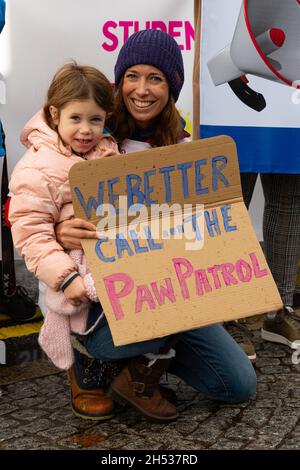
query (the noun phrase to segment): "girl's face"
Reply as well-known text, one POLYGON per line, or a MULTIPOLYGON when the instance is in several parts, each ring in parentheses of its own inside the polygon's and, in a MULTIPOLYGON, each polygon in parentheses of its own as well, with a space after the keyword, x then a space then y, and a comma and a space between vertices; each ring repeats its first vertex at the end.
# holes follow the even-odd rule
POLYGON ((57 130, 64 144, 71 147, 76 154, 84 154, 90 151, 93 147, 99 143, 103 134, 106 112, 101 108, 97 104, 93 99, 86 99, 88 100, 76 101, 72 101, 63 106, 59 113, 57 108, 51 105, 49 109, 53 122, 57 126, 57 130))
POLYGON ((137 64, 127 69, 124 75, 122 90, 124 102, 128 111, 140 128, 146 128, 151 126, 157 117, 165 107, 169 98, 169 86, 165 76, 159 69, 150 65, 137 64))

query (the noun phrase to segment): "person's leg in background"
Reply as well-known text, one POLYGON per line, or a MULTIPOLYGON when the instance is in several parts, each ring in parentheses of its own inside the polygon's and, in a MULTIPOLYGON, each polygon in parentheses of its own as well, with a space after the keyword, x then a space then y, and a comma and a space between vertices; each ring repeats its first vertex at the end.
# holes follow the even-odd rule
MULTIPOLYGON (((251 339, 251 334, 249 330, 246 325, 245 320, 242 319, 235 321, 226 322, 224 326, 228 332, 245 352, 252 363, 252 364, 256 364, 256 354, 254 346, 251 339)), ((257 173, 241 173, 241 182, 243 197, 247 209, 249 208, 254 190, 258 175, 257 173)))
POLYGON ((241 180, 242 192, 244 201, 247 208, 248 210, 250 205, 254 191, 258 175, 257 173, 241 173, 240 176, 241 176, 241 180))
POLYGON ((300 256, 300 175, 294 174, 262 174, 261 179, 265 197, 265 205, 263 225, 265 255, 283 302, 285 308, 277 312, 270 312, 265 318, 262 330, 262 337, 267 340, 285 344, 296 350, 300 345, 300 314, 295 312, 292 308, 296 282, 298 263, 300 256))
POLYGON ((299 309, 300 307, 300 261, 299 259, 298 266, 298 271, 296 283, 296 287, 293 299, 293 306, 295 309, 299 309))

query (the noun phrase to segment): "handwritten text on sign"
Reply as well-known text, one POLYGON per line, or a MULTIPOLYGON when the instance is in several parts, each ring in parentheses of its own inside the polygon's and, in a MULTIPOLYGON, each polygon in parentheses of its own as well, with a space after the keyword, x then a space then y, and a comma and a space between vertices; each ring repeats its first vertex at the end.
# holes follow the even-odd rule
POLYGON ((158 337, 218 322, 273 310, 281 306, 280 298, 258 242, 255 235, 242 199, 235 146, 232 140, 226 136, 108 158, 103 160, 79 163, 72 168, 70 175, 75 212, 76 216, 89 220, 101 227, 99 241, 87 240, 82 241, 101 302, 110 326, 115 344, 119 345, 158 337), (193 240, 197 247, 187 248, 187 239, 193 240))

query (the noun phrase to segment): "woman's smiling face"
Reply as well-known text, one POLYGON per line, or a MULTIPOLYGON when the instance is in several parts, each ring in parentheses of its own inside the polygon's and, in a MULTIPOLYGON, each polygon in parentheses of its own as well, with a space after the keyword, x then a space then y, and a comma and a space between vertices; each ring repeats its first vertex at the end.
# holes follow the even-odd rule
POLYGON ((169 98, 169 86, 165 76, 159 69, 150 65, 137 64, 127 69, 124 75, 122 91, 124 102, 128 111, 132 116, 136 123, 141 128, 146 128, 151 126, 157 117, 165 107, 169 98))

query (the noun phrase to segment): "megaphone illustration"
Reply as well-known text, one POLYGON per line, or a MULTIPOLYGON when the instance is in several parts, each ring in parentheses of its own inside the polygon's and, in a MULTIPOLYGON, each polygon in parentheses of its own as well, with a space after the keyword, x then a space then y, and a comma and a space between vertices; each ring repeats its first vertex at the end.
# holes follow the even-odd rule
POLYGON ((212 79, 216 86, 227 83, 240 100, 248 106, 257 111, 261 111, 267 106, 262 94, 251 89, 248 85, 247 73, 287 85, 300 87, 294 84, 300 79, 300 0, 243 0, 232 42, 209 61, 207 65, 212 79))

